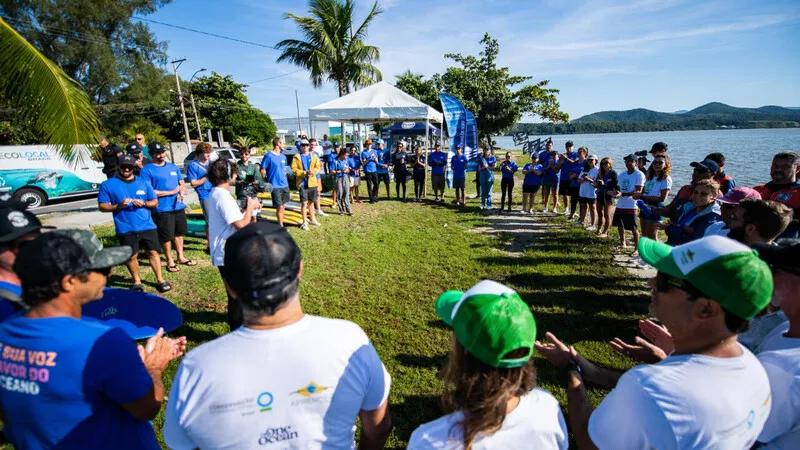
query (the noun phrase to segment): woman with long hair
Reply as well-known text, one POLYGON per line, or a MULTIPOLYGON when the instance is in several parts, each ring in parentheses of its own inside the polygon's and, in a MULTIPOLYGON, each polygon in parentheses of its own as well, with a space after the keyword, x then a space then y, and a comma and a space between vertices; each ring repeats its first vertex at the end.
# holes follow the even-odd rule
POLYGON ((617 173, 613 168, 613 160, 609 157, 603 157, 600 163, 600 167, 596 181, 597 191, 598 220, 596 228, 599 237, 608 237, 608 229, 611 227, 611 211, 615 204, 615 198, 612 193, 617 187, 617 173))
POLYGON ((396 188, 396 198, 400 199, 400 192, 402 187, 402 199, 405 200, 406 196, 406 188, 408 177, 408 169, 407 165, 408 161, 408 155, 405 149, 405 144, 402 142, 398 142, 395 153, 392 158, 392 166, 396 188))
POLYGON ((513 448, 566 449, 568 445, 566 425, 558 402, 549 392, 536 387, 537 377, 532 357, 536 331, 535 320, 528 307, 514 290, 493 281, 483 280, 466 292, 448 291, 441 295, 436 303, 436 314, 454 329, 451 354, 443 373, 445 392, 442 399, 447 415, 419 427, 411 435, 408 449, 498 449, 513 448))
POLYGON ((713 180, 702 180, 695 183, 692 193, 692 202, 684 204, 681 208, 679 220, 667 226, 659 225, 666 228, 667 244, 674 246, 680 245, 704 237, 706 229, 715 222, 721 221, 721 211, 716 199, 719 194, 719 184, 713 180))
MULTIPOLYGON (((646 174, 646 180, 642 194, 634 194, 634 199, 641 200, 650 208, 656 207, 659 208, 664 206, 672 186, 671 169, 671 159, 666 155, 661 155, 654 158, 646 174)), ((642 235, 649 238, 657 241, 658 226, 664 218, 660 216, 646 213, 640 210, 641 227, 642 235)))
POLYGON ((423 152, 422 146, 417 146, 415 150, 415 154, 412 158, 412 173, 414 184, 415 197, 414 202, 420 202, 424 194, 424 190, 426 178, 426 158, 423 152))

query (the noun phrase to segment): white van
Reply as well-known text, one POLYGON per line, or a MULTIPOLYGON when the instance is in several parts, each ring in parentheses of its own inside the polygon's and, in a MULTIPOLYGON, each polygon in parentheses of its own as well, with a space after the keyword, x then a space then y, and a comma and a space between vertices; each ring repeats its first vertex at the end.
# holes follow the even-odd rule
POLYGON ((97 192, 101 183, 108 178, 102 171, 103 163, 91 159, 89 150, 84 146, 74 146, 74 151, 80 152, 76 162, 70 163, 61 158, 56 147, 44 145, 32 146, 0 146, 0 193, 11 193, 15 199, 29 203, 30 207, 44 206, 49 200, 81 196, 97 192))

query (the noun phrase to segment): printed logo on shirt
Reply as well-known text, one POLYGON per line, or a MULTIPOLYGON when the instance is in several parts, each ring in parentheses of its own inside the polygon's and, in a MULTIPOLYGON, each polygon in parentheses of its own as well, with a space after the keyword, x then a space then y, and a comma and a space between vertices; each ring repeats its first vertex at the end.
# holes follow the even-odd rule
POLYGON ((40 383, 44 384, 49 382, 49 369, 56 366, 57 352, 39 351, 28 350, 24 348, 18 348, 4 344, 0 344, 2 351, 0 357, 0 388, 9 391, 32 395, 38 395, 40 391, 40 383))
POLYGON ((177 172, 176 172, 173 171, 169 173, 171 176, 177 176, 177 172))
POLYGON ((257 398, 256 402, 260 408, 260 412, 263 412, 272 410, 273 397, 271 393, 267 392, 262 392, 257 398))
POLYGON ((792 195, 791 192, 780 192, 775 198, 776 201, 781 202, 787 202, 791 199, 792 195))
POLYGON ((298 432, 293 430, 292 426, 284 426, 282 427, 269 428, 262 434, 261 434, 258 440, 258 444, 263 446, 278 442, 281 442, 291 440, 298 438, 299 434, 298 432))
POLYGON ((330 387, 321 386, 312 381, 310 381, 306 386, 291 393, 290 396, 299 395, 305 398, 296 399, 292 401, 291 406, 330 403, 330 396, 323 396, 322 393, 330 389, 330 387))
POLYGON ((208 409, 210 414, 227 414, 234 413, 238 414, 242 417, 249 416, 261 412, 271 411, 274 398, 270 392, 265 391, 255 396, 249 396, 236 400, 228 402, 211 404, 208 409))
POLYGON ((118 311, 115 307, 111 306, 103 311, 100 316, 104 318, 111 316, 116 315, 118 311))
POLYGON ((754 410, 750 410, 747 417, 746 421, 748 428, 748 430, 751 429, 755 419, 755 414, 754 410))
POLYGON ((143 190, 137 190, 136 193, 136 195, 144 195, 147 193, 143 190))

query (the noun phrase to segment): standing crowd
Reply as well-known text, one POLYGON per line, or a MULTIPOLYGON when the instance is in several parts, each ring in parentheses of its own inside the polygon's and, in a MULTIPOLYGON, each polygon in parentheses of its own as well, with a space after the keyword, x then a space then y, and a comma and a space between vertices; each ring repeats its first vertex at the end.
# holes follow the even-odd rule
MULTIPOLYGON (((661 323, 639 321, 641 334, 633 344, 614 338, 611 348, 641 363, 625 373, 601 367, 551 333, 541 334, 530 308, 511 288, 487 279, 464 291, 446 291, 430 306, 453 333, 444 379, 443 417, 418 426, 410 437, 409 449, 568 448, 567 421, 578 448, 800 448, 800 243, 795 215, 800 199, 800 157, 791 151, 774 155, 770 182, 751 189, 739 187, 722 170, 725 158, 714 154, 694 164, 694 178, 667 204, 671 183, 666 145, 658 143, 651 150, 653 161, 645 173, 638 169, 640 155, 629 155, 620 174, 585 149, 537 155, 523 167, 523 210, 530 211, 541 186, 545 208, 563 209, 602 234, 610 227, 604 205, 617 206, 610 223, 618 228, 622 245, 631 230, 640 260, 658 270, 650 281, 650 314, 661 323), (534 352, 559 369, 567 390, 567 417, 552 394, 537 386, 534 352), (589 403, 588 383, 611 390, 595 409, 589 403), (657 242, 657 230, 666 229, 667 243, 657 242)), ((139 346, 119 329, 81 318, 81 306, 100 298, 112 267, 125 263, 138 285, 137 251, 142 246, 161 283, 159 249, 176 248, 168 269, 193 262, 183 257, 179 208, 186 190, 179 170, 163 159, 163 147, 151 144, 147 151, 153 162, 139 167, 134 154, 118 155, 118 171, 101 186, 100 209, 112 213, 121 246, 106 248, 92 232, 77 230, 44 231, 38 219, 20 204, 0 198, 0 411, 6 438, 18 448, 160 448, 151 423, 166 401, 162 440, 170 448, 354 448, 357 429, 361 449, 382 448, 393 427, 388 406, 392 379, 365 332, 352 322, 309 315, 303 311, 300 289, 304 264, 301 251, 283 226, 255 220, 260 203, 252 197, 238 203, 229 190, 260 175, 271 185, 272 205, 287 203, 291 193, 275 177, 285 173, 286 159, 267 155, 257 169, 220 159, 209 164, 204 144, 187 172, 206 213, 211 262, 219 268, 227 292, 231 332, 194 348, 183 357, 166 396, 163 379, 166 365, 186 352, 186 339, 158 334, 139 346)), ((360 154, 372 202, 391 168, 399 197, 409 175, 415 180, 421 149, 412 158, 399 149, 388 159, 371 147, 360 154)), ((321 161, 304 142, 291 163, 306 222, 314 225, 321 161)), ((487 148, 477 163, 483 208, 492 208, 493 172, 501 171, 502 205, 510 204, 516 164, 509 153, 500 164, 487 148)), ((332 176, 351 177, 350 150, 340 150, 327 165, 332 176)), ((445 166, 438 149, 421 162, 433 168, 445 166)), ((350 178, 337 184, 337 202, 350 193, 350 178)), ((433 194, 443 202, 445 189, 437 177, 433 194)))

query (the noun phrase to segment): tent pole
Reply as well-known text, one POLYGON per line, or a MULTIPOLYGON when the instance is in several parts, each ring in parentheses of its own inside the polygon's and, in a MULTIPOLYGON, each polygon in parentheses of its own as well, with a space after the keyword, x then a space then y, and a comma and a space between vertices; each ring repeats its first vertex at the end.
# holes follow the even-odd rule
MULTIPOLYGON (((425 154, 426 166, 428 166, 428 151, 430 146, 429 133, 429 119, 426 118, 425 127, 425 147, 426 149, 425 154)), ((427 181, 423 185, 423 199, 427 199, 427 181)), ((427 172, 427 167, 425 168, 426 172, 427 172)))

